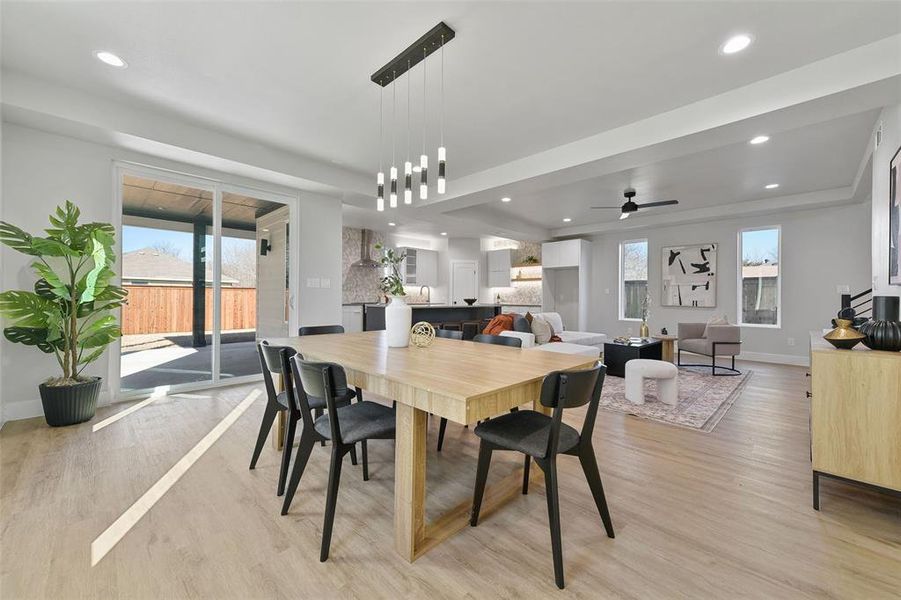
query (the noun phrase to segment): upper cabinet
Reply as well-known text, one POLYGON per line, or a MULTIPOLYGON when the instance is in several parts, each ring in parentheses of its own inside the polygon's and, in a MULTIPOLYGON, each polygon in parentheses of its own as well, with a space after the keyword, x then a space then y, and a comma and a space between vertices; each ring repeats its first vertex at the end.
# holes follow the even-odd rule
POLYGON ((583 247, 589 244, 586 240, 576 239, 553 242, 547 242, 542 244, 542 265, 543 269, 554 268, 579 267, 582 261, 583 247))
POLYGON ((426 286, 433 287, 438 284, 438 253, 435 251, 422 249, 401 247, 397 250, 406 254, 406 257, 399 267, 404 280, 404 285, 415 286, 426 286))
POLYGON ((488 287, 511 287, 511 279, 512 253, 510 249, 501 249, 487 252, 488 258, 488 287))

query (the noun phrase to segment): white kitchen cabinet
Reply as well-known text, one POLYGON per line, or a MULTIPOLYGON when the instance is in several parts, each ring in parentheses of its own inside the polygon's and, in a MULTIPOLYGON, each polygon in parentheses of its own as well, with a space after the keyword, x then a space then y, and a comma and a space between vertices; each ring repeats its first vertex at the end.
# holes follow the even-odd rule
POLYGON ((552 242, 547 242, 542 244, 542 266, 544 269, 551 268, 562 268, 579 267, 581 262, 582 252, 583 245, 589 243, 584 240, 577 239, 552 242))
POLYGON ((438 253, 435 251, 422 249, 401 247, 398 251, 406 254, 406 257, 399 267, 406 286, 426 286, 433 287, 438 284, 438 253))
POLYGON ((359 332, 363 331, 363 306, 359 305, 344 305, 342 312, 342 325, 347 333, 359 332))
POLYGON ((512 254, 510 249, 502 249, 488 252, 488 287, 511 287, 511 276, 512 254))

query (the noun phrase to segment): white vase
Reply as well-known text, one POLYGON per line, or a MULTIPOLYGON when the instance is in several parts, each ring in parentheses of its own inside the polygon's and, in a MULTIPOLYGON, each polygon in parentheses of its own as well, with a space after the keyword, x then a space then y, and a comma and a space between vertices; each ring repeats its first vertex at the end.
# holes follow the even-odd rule
POLYGON ((401 296, 392 296, 390 302, 385 310, 385 321, 388 345, 390 347, 408 347, 412 324, 412 307, 406 303, 405 297, 401 296))

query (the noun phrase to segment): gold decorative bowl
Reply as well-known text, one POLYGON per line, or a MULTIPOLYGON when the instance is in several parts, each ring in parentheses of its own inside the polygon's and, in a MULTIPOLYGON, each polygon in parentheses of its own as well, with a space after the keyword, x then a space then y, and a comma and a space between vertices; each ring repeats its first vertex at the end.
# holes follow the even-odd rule
POLYGON ((853 321, 845 319, 836 319, 835 323, 837 327, 825 335, 824 339, 838 349, 851 349, 865 338, 865 335, 852 328, 853 321))

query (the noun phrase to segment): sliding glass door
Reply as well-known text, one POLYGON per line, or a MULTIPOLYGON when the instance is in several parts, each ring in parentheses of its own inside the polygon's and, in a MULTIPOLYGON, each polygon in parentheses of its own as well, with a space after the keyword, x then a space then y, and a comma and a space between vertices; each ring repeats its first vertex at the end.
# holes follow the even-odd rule
POLYGON ((120 273, 123 285, 129 292, 128 303, 122 310, 122 332, 119 377, 119 392, 127 395, 200 388, 259 375, 260 367, 255 344, 260 335, 271 337, 287 335, 290 294, 288 260, 290 206, 254 192, 203 179, 141 169, 122 168, 120 179, 122 221, 120 273))

